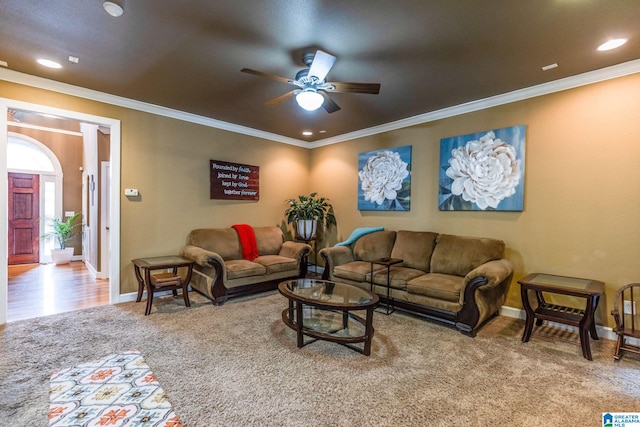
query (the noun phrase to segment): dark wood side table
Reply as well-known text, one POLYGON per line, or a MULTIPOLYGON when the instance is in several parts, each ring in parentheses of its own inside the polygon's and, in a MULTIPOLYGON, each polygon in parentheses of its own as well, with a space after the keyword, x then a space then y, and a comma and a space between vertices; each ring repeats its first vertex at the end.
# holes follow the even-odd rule
MULTIPOLYGON (((317 271, 318 270, 317 253, 317 247, 316 238, 315 236, 310 238, 304 238, 300 236, 296 236, 295 241, 305 243, 311 246, 312 245, 313 246, 314 262, 313 264, 314 268, 314 272, 313 277, 315 277, 320 276, 317 271)), ((309 262, 307 265, 308 272, 310 269, 309 262)))
POLYGON ((146 286, 147 294, 147 301, 145 315, 149 315, 151 311, 152 303, 155 290, 172 290, 174 296, 177 296, 177 289, 181 289, 183 297, 186 307, 190 307, 190 303, 188 295, 188 286, 191 279, 194 261, 178 256, 163 256, 157 257, 140 258, 132 260, 138 285, 138 292, 136 302, 140 302, 146 286), (178 274, 178 268, 187 267, 187 274, 184 280, 178 274), (152 274, 155 270, 171 270, 171 272, 152 274))
POLYGON ((578 327, 583 356, 588 360, 592 360, 589 339, 589 334, 594 340, 598 340, 594 317, 595 311, 600 298, 604 292, 604 283, 595 280, 569 277, 538 273, 533 273, 518 281, 521 286, 521 296, 523 305, 526 312, 526 321, 522 342, 528 342, 531 336, 534 320, 536 318, 536 325, 540 326, 544 320, 547 320, 578 327), (586 305, 584 309, 575 308, 546 303, 543 292, 586 298, 586 305), (533 309, 529 300, 529 290, 534 292, 538 303, 537 308, 533 309))
POLYGON ((380 258, 372 261, 371 260, 370 280, 371 290, 373 293, 374 287, 374 270, 373 272, 374 265, 381 265, 386 268, 387 276, 386 285, 381 285, 386 287, 386 302, 384 314, 388 315, 394 312, 395 308, 393 304, 393 299, 390 295, 390 269, 392 265, 398 264, 403 262, 403 259, 391 258, 380 258))

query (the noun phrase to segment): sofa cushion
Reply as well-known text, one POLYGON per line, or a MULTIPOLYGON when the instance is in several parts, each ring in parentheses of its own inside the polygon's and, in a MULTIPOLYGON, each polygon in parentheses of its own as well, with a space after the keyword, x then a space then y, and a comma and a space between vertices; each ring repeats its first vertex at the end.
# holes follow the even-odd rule
POLYGON ((407 292, 426 296, 456 303, 461 301, 461 291, 464 285, 465 279, 459 276, 435 273, 429 273, 411 280, 407 284, 407 292))
MULTIPOLYGON (((341 265, 335 266, 333 273, 335 278, 342 278, 359 282, 368 282, 368 276, 371 272, 371 263, 364 261, 354 261, 341 265)), ((374 265, 374 273, 382 268, 386 269, 384 266, 374 265)))
MULTIPOLYGON (((426 273, 421 270, 404 267, 391 267, 389 274, 389 285, 393 288, 403 290, 407 290, 407 282, 417 277, 424 275, 426 273)), ((374 270, 374 284, 387 286, 387 269, 384 268, 379 270, 374 270)), ((366 276, 366 281, 370 283, 370 272, 366 276)))
POLYGON ((266 267, 260 264, 255 262, 242 259, 235 260, 231 260, 225 261, 225 266, 227 273, 227 277, 229 280, 246 277, 262 275, 266 274, 266 267))
POLYGON ((285 271, 297 271, 298 265, 297 260, 295 259, 277 255, 263 255, 265 256, 260 256, 254 260, 254 262, 263 265, 266 269, 266 273, 269 274, 277 273, 285 271))
POLYGON ((256 240, 259 255, 276 255, 280 252, 284 239, 282 230, 278 227, 274 226, 269 226, 267 227, 255 227, 253 228, 256 240))
POLYGON ((354 258, 358 261, 370 261, 381 258, 390 256, 394 243, 396 235, 396 231, 379 231, 373 233, 367 234, 358 239, 354 244, 353 248, 354 258))
POLYGON ((460 276, 464 276, 474 269, 488 261, 501 259, 505 249, 505 243, 501 240, 486 238, 467 237, 443 234, 440 234, 437 238, 435 248, 431 260, 430 272, 455 275, 460 276))
POLYGON ((397 232, 394 245, 391 254, 392 258, 402 259, 405 267, 421 270, 424 272, 429 272, 431 258, 438 233, 429 232, 420 232, 401 230, 397 232))
POLYGON ((217 253, 225 260, 242 259, 242 255, 238 235, 234 228, 218 229, 210 228, 212 229, 198 229, 191 231, 188 237, 188 244, 202 248, 208 251, 217 253))

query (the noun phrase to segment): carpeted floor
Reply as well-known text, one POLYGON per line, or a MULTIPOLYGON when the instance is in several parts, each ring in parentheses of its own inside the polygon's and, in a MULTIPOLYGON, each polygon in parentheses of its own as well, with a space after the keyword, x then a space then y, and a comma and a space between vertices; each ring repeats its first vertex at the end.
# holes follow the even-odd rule
POLYGON ((602 412, 640 412, 640 357, 626 354, 619 363, 613 363, 613 341, 603 340, 592 342, 593 363, 582 358, 577 334, 543 326, 535 329, 530 343, 520 343, 522 321, 503 317, 494 318, 473 340, 450 328, 397 312, 390 316, 375 313, 372 354, 369 358, 333 343, 317 342, 297 350, 294 333, 281 322, 281 313, 288 301, 274 292, 214 307, 198 294, 192 293, 192 308, 184 308, 181 298, 163 297, 155 300, 152 315, 144 317, 144 303, 127 303, 11 323, 0 329, 0 420, 10 420, 11 426, 48 426, 49 378, 54 371, 123 351, 138 349, 162 386, 184 426, 419 426, 534 426, 538 425, 573 426, 601 425, 602 412))

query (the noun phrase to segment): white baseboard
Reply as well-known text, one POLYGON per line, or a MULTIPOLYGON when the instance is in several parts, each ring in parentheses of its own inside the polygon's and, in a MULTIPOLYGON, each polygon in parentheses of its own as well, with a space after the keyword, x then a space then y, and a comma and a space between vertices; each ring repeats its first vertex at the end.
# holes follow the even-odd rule
MULTIPOLYGON (((522 319, 526 319, 526 312, 522 309, 515 308, 507 306, 502 306, 500 310, 499 314, 508 317, 522 319)), ((617 333, 613 332, 612 328, 599 325, 596 325, 596 330, 600 338, 612 340, 617 340, 617 333)), ((548 324, 561 329, 573 331, 577 331, 577 328, 569 325, 555 322, 550 322, 548 324)), ((627 343, 638 346, 640 346, 640 340, 629 337, 627 339, 627 343)))
MULTIPOLYGON (((130 292, 132 293, 120 294, 119 303, 136 301, 137 296, 137 292, 130 292)), ((170 290, 166 290, 168 291, 164 291, 154 292, 154 296, 157 296, 170 295, 172 291, 170 290)), ((145 290, 142 297, 142 302, 146 301, 147 294, 145 290)), ((190 290, 191 292, 191 288, 189 288, 190 290)))

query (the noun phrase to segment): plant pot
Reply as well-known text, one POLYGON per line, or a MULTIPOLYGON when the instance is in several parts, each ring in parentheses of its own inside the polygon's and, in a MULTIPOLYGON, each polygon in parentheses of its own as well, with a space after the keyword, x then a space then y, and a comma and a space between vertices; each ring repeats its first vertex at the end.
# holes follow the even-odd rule
POLYGON ((298 235, 301 239, 306 240, 310 240, 314 238, 316 234, 317 228, 317 220, 298 220, 297 223, 297 229, 298 235))
POLYGON ((68 247, 64 249, 51 249, 51 255, 52 261, 57 265, 64 264, 68 264, 71 260, 74 253, 74 247, 68 247))

